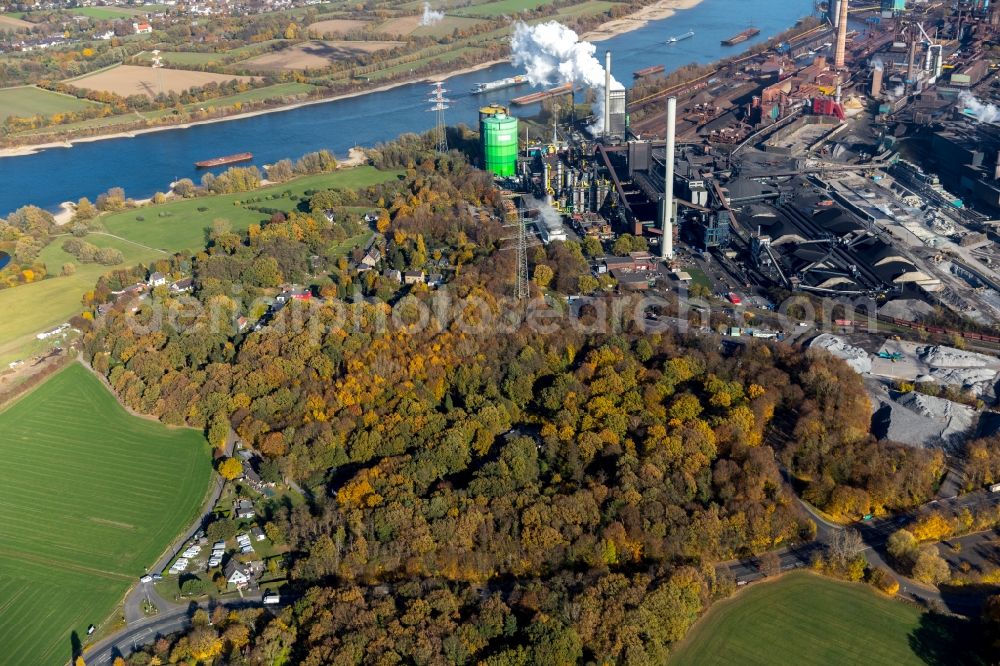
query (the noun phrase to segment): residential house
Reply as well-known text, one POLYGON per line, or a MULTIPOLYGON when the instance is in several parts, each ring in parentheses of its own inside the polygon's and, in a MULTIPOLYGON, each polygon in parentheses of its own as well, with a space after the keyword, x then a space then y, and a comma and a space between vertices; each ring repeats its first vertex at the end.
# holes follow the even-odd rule
POLYGON ((224 568, 223 573, 228 584, 233 586, 240 590, 245 589, 249 586, 252 581, 250 573, 235 559, 230 559, 224 568))
POLYGON ((182 293, 191 291, 193 287, 193 279, 190 277, 173 282, 170 286, 170 293, 182 293))
POLYGON ((263 488, 265 485, 257 472, 250 464, 245 464, 243 472, 243 480, 249 485, 255 489, 259 490, 263 488))
POLYGON ((150 34, 152 31, 152 27, 149 23, 143 22, 144 23, 133 22, 133 29, 135 34, 150 34))
POLYGON ((402 274, 404 284, 408 285, 423 284, 425 281, 425 275, 423 271, 407 271, 402 274))
POLYGON ((165 285, 167 282, 167 277, 162 273, 157 271, 152 273, 149 277, 147 281, 149 287, 153 288, 165 285))
POLYGON ((402 283, 402 275, 401 271, 394 269, 388 269, 384 272, 384 276, 398 283, 402 283))
POLYGON ((444 279, 442 274, 438 273, 433 273, 428 275, 427 280, 427 284, 431 287, 435 288, 440 286, 444 283, 444 279))
POLYGON ((373 269, 381 258, 381 253, 379 249, 373 246, 368 249, 360 261, 356 264, 356 271, 363 272, 373 269))
POLYGON ((234 502, 234 515, 239 519, 247 519, 255 517, 255 511, 252 503, 247 499, 240 499, 234 502))
POLYGON ((284 304, 293 300, 307 301, 312 298, 312 294, 309 288, 292 285, 284 290, 275 297, 276 303, 284 304))
POLYGON ((266 539, 266 535, 262 529, 258 526, 254 526, 251 530, 251 535, 255 541, 262 541, 266 539))

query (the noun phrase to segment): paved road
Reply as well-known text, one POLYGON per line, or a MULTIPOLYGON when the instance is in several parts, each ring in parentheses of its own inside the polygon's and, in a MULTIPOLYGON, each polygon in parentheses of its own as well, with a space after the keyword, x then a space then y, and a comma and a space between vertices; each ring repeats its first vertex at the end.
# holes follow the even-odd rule
MULTIPOLYGON (((861 535, 866 547, 862 551, 872 566, 884 566, 900 584, 899 595, 926 606, 937 606, 958 615, 977 616, 984 598, 980 595, 945 592, 923 585, 896 573, 884 560, 884 544, 890 534, 912 521, 918 509, 905 514, 852 525, 861 535)), ((117 655, 127 656, 138 646, 148 644, 157 637, 177 632, 189 626, 191 616, 196 608, 210 609, 206 603, 183 606, 164 601, 159 614, 130 622, 125 630, 94 645, 86 654, 87 663, 93 666, 110 666, 117 655)), ((816 540, 775 551, 781 572, 807 567, 815 554, 824 552, 834 535, 846 527, 830 522, 803 500, 797 500, 817 525, 816 540)), ((946 511, 1000 504, 1000 495, 981 491, 946 501, 934 501, 925 506, 941 508, 946 511)), ((738 584, 745 585, 766 577, 756 557, 722 564, 728 567, 738 584)), ((979 541, 988 542, 995 538, 997 532, 991 530, 962 537, 963 547, 968 548, 979 541)), ((240 599, 223 602, 225 606, 235 608, 262 605, 260 593, 240 599)), ((136 587, 140 595, 149 584, 136 587)), ((293 600, 283 595, 282 603, 286 604, 293 600)))
MULTIPOLYGON (((911 523, 922 509, 937 508, 948 514, 966 508, 971 510, 1000 504, 1000 493, 976 492, 946 500, 934 500, 914 510, 887 518, 856 523, 848 527, 858 531, 865 546, 861 551, 872 566, 881 566, 891 573, 900 586, 898 595, 925 606, 935 606, 955 614, 975 617, 981 612, 984 594, 945 591, 920 583, 895 572, 886 560, 885 544, 891 534, 911 523)), ((799 499, 801 505, 814 521, 817 527, 816 540, 775 551, 782 572, 809 565, 814 553, 824 552, 836 533, 847 528, 829 521, 808 504, 799 499)), ((739 584, 748 584, 766 577, 757 558, 748 558, 726 564, 739 584)), ((987 544, 995 539, 996 531, 992 529, 950 541, 961 541, 963 549, 969 549, 980 543, 987 544)))
MULTIPOLYGON (((141 646, 151 643, 158 637, 181 631, 190 625, 192 616, 197 609, 211 610, 209 603, 191 604, 186 605, 171 604, 167 610, 161 610, 157 615, 141 619, 115 635, 100 641, 84 653, 84 657, 88 666, 111 666, 116 656, 127 656, 141 646)), ((257 607, 262 605, 261 593, 248 595, 241 599, 225 601, 221 605, 231 608, 257 607)), ((283 599, 283 604, 289 603, 292 599, 283 599)))

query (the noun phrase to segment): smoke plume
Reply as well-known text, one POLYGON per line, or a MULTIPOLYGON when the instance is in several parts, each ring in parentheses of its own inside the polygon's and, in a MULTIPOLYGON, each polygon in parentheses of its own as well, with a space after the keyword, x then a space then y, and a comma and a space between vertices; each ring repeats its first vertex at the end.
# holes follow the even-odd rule
MULTIPOLYGON (((523 67, 531 84, 551 86, 569 83, 583 85, 593 89, 597 93, 594 108, 595 121, 594 130, 603 130, 603 121, 605 74, 603 64, 595 57, 596 49, 594 44, 581 40, 575 31, 555 21, 551 21, 531 26, 519 21, 511 38, 512 60, 515 67, 523 67)), ((612 77, 611 84, 612 89, 622 89, 623 85, 612 77)))
POLYGON ((871 61, 871 65, 874 70, 884 70, 884 63, 880 58, 876 58, 871 61))
POLYGON ((434 24, 444 19, 445 13, 433 10, 428 2, 425 2, 423 6, 423 12, 420 25, 427 26, 434 24))
POLYGON ((967 91, 963 91, 959 97, 959 104, 963 106, 968 114, 970 114, 979 121, 985 123, 993 123, 1000 120, 1000 108, 991 103, 984 104, 977 98, 967 91))

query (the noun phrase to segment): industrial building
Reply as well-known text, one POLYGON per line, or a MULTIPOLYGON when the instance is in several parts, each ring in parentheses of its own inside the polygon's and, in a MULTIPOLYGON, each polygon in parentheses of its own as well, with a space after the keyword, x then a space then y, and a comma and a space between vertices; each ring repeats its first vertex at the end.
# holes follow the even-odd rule
MULTIPOLYGON (((918 298, 971 319, 1000 322, 1000 258, 987 245, 998 227, 987 218, 1000 218, 1000 86, 978 40, 1000 35, 1000 3, 961 2, 954 7, 891 0, 855 8, 843 0, 829 2, 828 22, 755 55, 721 63, 715 73, 637 100, 610 78, 610 53, 605 53, 602 117, 581 117, 519 138, 517 120, 503 107, 484 107, 480 119, 484 166, 504 181, 537 238, 544 243, 593 237, 609 245, 622 233, 643 237, 666 274, 685 273, 683 261, 693 255, 717 265, 716 281, 761 293, 771 289, 878 299, 918 298)), ((644 288, 646 271, 620 271, 622 288, 644 288)), ((548 97, 575 95, 570 85, 524 96, 528 103, 548 97)), ((634 73, 644 83, 657 74, 649 68, 634 73)))

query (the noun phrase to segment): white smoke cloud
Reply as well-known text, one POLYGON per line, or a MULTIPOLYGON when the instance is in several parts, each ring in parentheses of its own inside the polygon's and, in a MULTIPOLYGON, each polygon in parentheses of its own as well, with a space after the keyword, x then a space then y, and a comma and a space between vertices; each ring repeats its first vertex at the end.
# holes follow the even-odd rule
POLYGON ((423 6, 423 12, 420 24, 422 26, 428 26, 439 22, 444 18, 445 13, 433 10, 428 2, 425 2, 423 6))
MULTIPOLYGON (((523 67, 531 84, 551 86, 569 83, 585 85, 595 90, 597 102, 594 106, 595 123, 594 130, 603 131, 605 72, 602 63, 595 57, 596 46, 590 42, 582 41, 575 31, 555 21, 551 21, 531 26, 519 21, 511 38, 512 60, 515 67, 523 67)), ((623 85, 612 77, 611 84, 612 89, 624 89, 623 85)))
POLYGON ((959 97, 959 103, 965 110, 979 121, 985 123, 993 123, 1000 120, 1000 108, 991 103, 984 104, 977 98, 967 91, 963 91, 959 97))
POLYGON ((871 61, 871 65, 874 70, 884 70, 884 63, 880 58, 876 58, 871 61))

